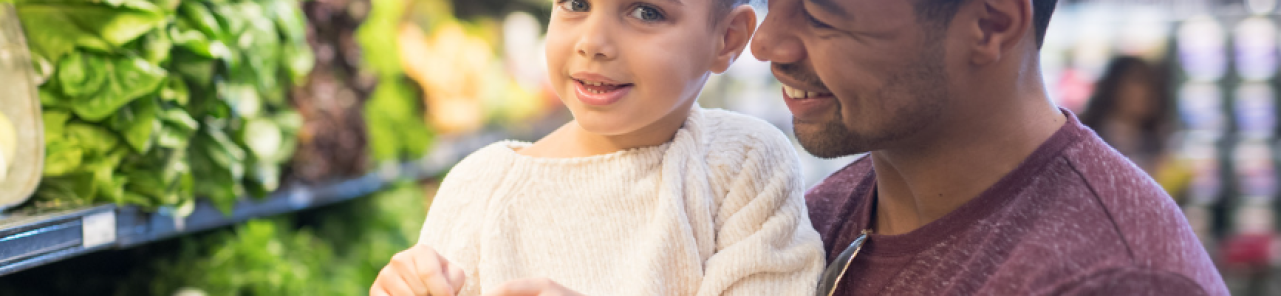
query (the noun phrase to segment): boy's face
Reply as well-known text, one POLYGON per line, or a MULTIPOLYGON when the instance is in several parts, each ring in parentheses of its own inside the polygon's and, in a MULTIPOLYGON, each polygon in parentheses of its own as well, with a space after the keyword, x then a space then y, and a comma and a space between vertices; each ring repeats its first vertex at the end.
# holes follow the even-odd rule
POLYGON ((685 121, 684 112, 696 98, 707 77, 715 56, 717 41, 709 19, 713 3, 709 0, 556 0, 547 34, 546 48, 549 76, 556 92, 573 114, 579 125, 589 132, 611 136, 626 135, 639 132, 660 122, 685 121))

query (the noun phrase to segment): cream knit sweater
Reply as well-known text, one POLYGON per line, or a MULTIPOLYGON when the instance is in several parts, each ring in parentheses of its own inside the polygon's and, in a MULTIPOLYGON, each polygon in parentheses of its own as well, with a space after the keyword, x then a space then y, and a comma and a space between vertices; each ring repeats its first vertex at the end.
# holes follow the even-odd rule
POLYGON ((576 291, 595 296, 618 295, 812 295, 825 261, 822 242, 809 220, 802 195, 797 156, 785 135, 769 124, 742 114, 696 108, 670 143, 597 156, 563 159, 528 157, 514 151, 530 144, 509 141, 492 144, 468 156, 447 175, 437 194, 421 232, 420 244, 431 246, 451 262, 465 270, 467 278, 460 296, 476 296, 509 280, 531 277, 546 277, 576 291))

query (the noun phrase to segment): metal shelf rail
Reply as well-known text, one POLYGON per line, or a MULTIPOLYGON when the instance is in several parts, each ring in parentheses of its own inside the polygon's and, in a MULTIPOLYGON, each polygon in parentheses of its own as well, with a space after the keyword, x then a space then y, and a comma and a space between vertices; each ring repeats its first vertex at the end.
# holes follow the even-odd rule
POLYGON ((148 212, 132 206, 101 205, 87 208, 34 215, 17 215, 0 218, 0 276, 6 275, 69 258, 106 249, 121 249, 243 222, 250 219, 294 212, 340 202, 368 195, 394 182, 406 180, 420 180, 441 174, 469 153, 495 141, 506 138, 503 132, 490 131, 453 139, 438 139, 430 154, 419 160, 398 164, 383 166, 361 177, 313 186, 303 185, 290 186, 263 199, 242 198, 234 207, 231 215, 225 215, 206 200, 199 201, 191 214, 180 218, 163 212, 148 212))

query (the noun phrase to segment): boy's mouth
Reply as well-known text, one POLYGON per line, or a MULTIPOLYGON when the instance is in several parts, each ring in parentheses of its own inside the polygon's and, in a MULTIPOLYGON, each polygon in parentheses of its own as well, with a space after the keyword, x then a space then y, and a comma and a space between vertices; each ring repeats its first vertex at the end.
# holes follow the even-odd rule
POLYGON ((584 90, 593 94, 602 94, 610 92, 626 87, 634 85, 629 83, 621 84, 614 84, 577 79, 573 79, 584 88, 584 90))

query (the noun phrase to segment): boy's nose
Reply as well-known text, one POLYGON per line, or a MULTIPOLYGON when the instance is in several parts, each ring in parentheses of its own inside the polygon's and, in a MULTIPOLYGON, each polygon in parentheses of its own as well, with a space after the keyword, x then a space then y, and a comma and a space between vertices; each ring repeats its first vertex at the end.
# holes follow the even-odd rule
POLYGON ((604 18, 596 17, 592 18, 596 20, 589 20, 585 27, 579 40, 575 47, 576 52, 581 56, 593 60, 597 59, 608 60, 617 57, 617 52, 609 35, 609 25, 604 18))

